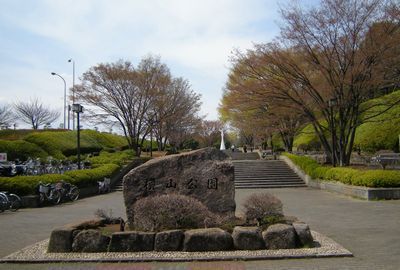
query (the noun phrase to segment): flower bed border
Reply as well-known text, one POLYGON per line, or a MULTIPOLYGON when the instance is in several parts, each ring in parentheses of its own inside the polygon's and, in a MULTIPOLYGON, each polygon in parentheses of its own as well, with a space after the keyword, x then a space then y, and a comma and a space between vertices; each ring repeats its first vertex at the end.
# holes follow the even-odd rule
POLYGON ((302 170, 291 160, 285 156, 280 156, 280 159, 286 162, 289 167, 298 175, 299 175, 308 186, 314 188, 331 191, 337 193, 357 198, 368 200, 381 200, 400 199, 400 188, 372 188, 357 186, 347 185, 339 182, 313 179, 302 170))
POLYGON ((283 259, 315 258, 336 257, 353 257, 352 253, 331 239, 319 233, 312 231, 313 238, 319 243, 320 247, 312 248, 269 250, 218 251, 210 252, 122 252, 88 253, 48 253, 46 252, 49 241, 48 239, 27 247, 10 255, 0 259, 0 263, 44 263, 67 262, 175 262, 198 261, 220 261, 243 260, 260 260, 283 259))

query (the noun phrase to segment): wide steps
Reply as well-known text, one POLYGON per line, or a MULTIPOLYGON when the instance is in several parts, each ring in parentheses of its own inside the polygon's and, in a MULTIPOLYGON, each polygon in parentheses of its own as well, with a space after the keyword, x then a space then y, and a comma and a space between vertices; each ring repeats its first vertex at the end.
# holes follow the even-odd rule
POLYGON ((277 160, 235 160, 233 161, 235 168, 235 188, 240 189, 272 188, 291 188, 304 187, 306 186, 303 180, 288 167, 283 161, 277 160))
POLYGON ((224 152, 229 156, 230 156, 232 160, 259 160, 260 158, 259 154, 256 152, 251 152, 243 153, 245 152, 236 151, 232 152, 231 150, 225 150, 224 152))
POLYGON ((123 184, 122 179, 116 183, 115 184, 112 188, 111 190, 114 192, 115 191, 123 191, 123 184))

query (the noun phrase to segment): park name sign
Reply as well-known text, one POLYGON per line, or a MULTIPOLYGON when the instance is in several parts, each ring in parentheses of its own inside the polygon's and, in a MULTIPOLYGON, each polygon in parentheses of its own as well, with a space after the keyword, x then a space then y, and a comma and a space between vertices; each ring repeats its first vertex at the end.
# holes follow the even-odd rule
POLYGON ((210 147, 180 154, 167 156, 151 160, 140 166, 133 169, 124 177, 123 184, 123 190, 128 222, 133 225, 134 210, 133 212, 134 204, 138 199, 149 196, 168 194, 172 193, 194 197, 200 201, 209 208, 209 210, 215 213, 234 216, 235 208, 234 167, 228 156, 223 152, 215 148, 210 147))

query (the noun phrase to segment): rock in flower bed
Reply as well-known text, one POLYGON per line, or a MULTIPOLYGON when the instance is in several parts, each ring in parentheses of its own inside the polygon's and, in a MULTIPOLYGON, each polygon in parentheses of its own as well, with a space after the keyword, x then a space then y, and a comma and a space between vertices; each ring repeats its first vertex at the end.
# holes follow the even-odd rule
POLYGON ((279 199, 267 193, 253 194, 244 202, 244 219, 234 218, 229 215, 219 215, 212 212, 203 204, 194 198, 178 194, 159 195, 140 199, 136 202, 133 208, 135 213, 133 223, 127 226, 133 230, 124 232, 125 224, 121 218, 113 219, 111 214, 99 209, 96 213, 100 218, 69 225, 56 229, 52 232, 47 252, 132 252, 155 251, 175 251, 198 252, 237 250, 288 249, 313 246, 313 239, 308 225, 300 222, 294 217, 287 217, 283 215, 282 204, 279 199))
POLYGON ((242 250, 275 249, 280 249, 299 248, 304 246, 311 247, 313 241, 311 235, 310 230, 307 224, 296 222, 292 224, 275 224, 270 226, 262 232, 262 227, 256 226, 234 226, 232 234, 220 228, 209 228, 185 230, 172 230, 157 232, 143 232, 137 231, 115 232, 110 235, 106 234, 103 228, 109 225, 107 219, 94 219, 96 220, 86 221, 76 224, 72 224, 53 230, 48 247, 48 252, 124 252, 157 251, 186 251, 190 252, 205 251, 242 250))

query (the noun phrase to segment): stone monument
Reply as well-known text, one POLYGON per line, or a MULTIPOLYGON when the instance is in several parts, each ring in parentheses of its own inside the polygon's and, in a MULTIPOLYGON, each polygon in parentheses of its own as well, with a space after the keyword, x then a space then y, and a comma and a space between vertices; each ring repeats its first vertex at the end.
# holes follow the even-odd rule
POLYGON ((235 193, 234 184, 234 167, 228 156, 224 153, 214 148, 206 148, 181 154, 167 156, 151 160, 140 166, 132 170, 124 177, 123 184, 123 191, 128 221, 132 225, 134 216, 133 207, 135 202, 139 199, 148 196, 175 193, 183 195, 191 196, 199 200, 205 205, 214 213, 223 214, 234 216, 236 206, 234 198, 235 193))
POLYGON ((221 134, 221 141, 220 150, 226 150, 225 144, 224 141, 224 135, 223 130, 220 130, 221 134))

